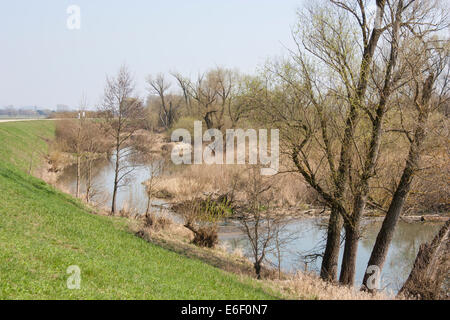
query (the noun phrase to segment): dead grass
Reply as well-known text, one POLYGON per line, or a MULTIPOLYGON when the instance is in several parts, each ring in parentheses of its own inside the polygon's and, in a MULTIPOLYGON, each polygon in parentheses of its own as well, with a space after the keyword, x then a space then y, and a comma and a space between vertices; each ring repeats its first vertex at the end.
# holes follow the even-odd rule
POLYGON ((305 299, 328 300, 382 300, 393 299, 396 297, 381 293, 373 294, 361 291, 356 288, 354 288, 332 284, 324 281, 314 274, 300 272, 290 278, 285 280, 265 280, 269 286, 282 292, 282 294, 291 299, 305 299))
MULTIPOLYGON (((187 200, 191 200, 193 196, 201 196, 206 197, 213 194, 218 195, 228 194, 234 191, 235 200, 245 201, 245 194, 241 189, 240 182, 245 181, 246 176, 245 172, 248 171, 248 166, 242 165, 212 165, 203 164, 199 165, 184 166, 167 173, 158 188, 165 193, 173 196, 173 202, 178 202, 187 200)), ((282 207, 304 206, 314 202, 316 198, 315 193, 306 186, 299 175, 292 173, 285 173, 266 178, 271 179, 273 184, 282 190, 275 201, 277 206, 282 207)))
POLYGON ((144 222, 144 228, 154 231, 158 232, 158 231, 167 229, 173 222, 172 221, 168 216, 164 214, 158 215, 152 212, 149 213, 143 216, 144 222))

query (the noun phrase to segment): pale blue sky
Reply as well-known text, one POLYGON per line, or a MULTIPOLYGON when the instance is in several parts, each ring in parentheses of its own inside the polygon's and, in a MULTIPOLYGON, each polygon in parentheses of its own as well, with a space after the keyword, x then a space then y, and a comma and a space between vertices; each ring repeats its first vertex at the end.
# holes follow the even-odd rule
POLYGON ((214 66, 236 67, 245 72, 252 72, 268 58, 280 55, 286 50, 282 46, 292 47, 292 40, 290 34, 291 26, 295 23, 296 9, 301 6, 302 0, 146 0, 42 0, 36 1, 26 0, 0 1, 0 107, 12 104, 16 106, 31 105, 54 108, 56 104, 77 105, 84 91, 92 105, 98 103, 102 94, 106 74, 114 74, 122 63, 127 63, 135 75, 140 96, 145 96, 145 79, 148 74, 173 71, 194 75, 198 72, 214 66), (68 30, 66 26, 67 8, 71 4, 81 7, 81 30, 68 30))

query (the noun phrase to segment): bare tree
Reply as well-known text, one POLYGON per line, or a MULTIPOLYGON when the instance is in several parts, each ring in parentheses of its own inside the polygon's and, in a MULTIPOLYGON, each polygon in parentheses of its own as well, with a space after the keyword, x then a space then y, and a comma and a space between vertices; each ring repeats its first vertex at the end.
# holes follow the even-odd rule
POLYGON ((163 169, 163 160, 159 160, 157 161, 153 161, 150 165, 148 169, 150 174, 150 178, 145 182, 145 185, 147 196, 146 216, 148 216, 150 212, 152 200, 157 194, 159 190, 158 187, 160 185, 161 179, 160 180, 160 175, 162 175, 163 169))
POLYGON ((76 165, 77 169, 76 180, 76 197, 78 198, 80 197, 81 175, 81 163, 83 155, 85 140, 87 133, 85 121, 85 114, 87 106, 87 99, 84 94, 80 102, 78 113, 78 121, 76 129, 75 140, 75 145, 76 165))
MULTIPOLYGON (((346 235, 342 269, 340 279, 341 283, 350 285, 354 283, 357 249, 360 236, 360 220, 364 212, 370 192, 370 182, 375 174, 376 165, 380 155, 380 145, 384 134, 383 123, 384 116, 392 107, 392 94, 402 89, 411 77, 406 70, 410 60, 409 56, 405 59, 399 59, 399 53, 408 50, 409 43, 413 43, 429 36, 437 36, 442 24, 442 17, 437 17, 433 2, 425 1, 407 1, 399 0, 397 1, 387 2, 389 10, 389 36, 386 36, 390 52, 384 63, 386 66, 379 80, 373 80, 379 97, 377 104, 373 107, 369 106, 364 111, 371 123, 371 136, 366 143, 368 147, 362 156, 363 163, 352 181, 354 181, 353 192, 354 203, 352 212, 345 224, 346 235)), ((374 68, 373 77, 377 77, 378 73, 374 68)))
MULTIPOLYGON (((229 100, 226 104, 227 108, 226 112, 229 119, 231 123, 231 128, 236 128, 238 124, 241 120, 246 119, 257 109, 257 105, 254 104, 253 99, 255 96, 255 92, 261 89, 258 77, 235 74, 235 82, 233 94, 229 100)), ((263 94, 260 90, 258 95, 263 94)))
POLYGON ((134 81, 131 74, 126 66, 122 66, 119 71, 116 77, 111 78, 107 77, 103 102, 99 109, 101 111, 104 129, 113 141, 114 157, 114 180, 111 210, 111 214, 116 214, 116 203, 117 191, 123 184, 125 178, 134 171, 135 167, 126 162, 133 152, 132 146, 130 144, 132 135, 139 129, 139 123, 143 116, 143 108, 141 100, 133 96, 134 94, 134 81))
POLYGON ((85 119, 81 116, 87 106, 86 96, 83 96, 80 102, 77 120, 70 120, 60 124, 57 128, 57 134, 63 141, 64 148, 63 149, 64 151, 69 152, 74 155, 75 159, 76 167, 76 185, 75 194, 76 198, 80 198, 81 174, 81 163, 83 155, 84 140, 86 132, 85 131, 85 119))
POLYGON ((284 152, 293 162, 295 171, 299 172, 310 186, 319 194, 325 205, 332 210, 328 226, 327 241, 321 267, 321 278, 334 282, 337 278, 337 269, 343 223, 349 216, 351 198, 350 189, 348 184, 355 150, 355 133, 361 114, 366 106, 368 86, 376 48, 383 32, 386 28, 382 27, 386 1, 377 1, 379 13, 373 26, 370 23, 372 17, 368 17, 365 2, 359 1, 357 16, 340 7, 341 5, 312 7, 303 13, 299 13, 300 22, 293 35, 298 47, 296 51, 292 51, 292 60, 268 66, 268 71, 261 83, 262 101, 255 101, 262 105, 263 117, 268 117, 268 121, 279 128, 283 141, 284 152), (358 35, 354 32, 355 26, 361 30, 362 35, 358 35))
POLYGON ((365 108, 366 96, 372 64, 377 46, 382 33, 387 29, 381 25, 385 12, 386 0, 376 1, 377 13, 373 26, 370 25, 366 4, 362 1, 358 1, 358 6, 351 6, 355 9, 348 10, 348 6, 340 2, 333 2, 337 8, 344 8, 335 14, 325 11, 329 15, 324 17, 320 9, 309 11, 310 18, 303 15, 303 18, 312 19, 312 26, 316 30, 302 37, 296 39, 300 52, 304 50, 314 59, 318 61, 334 75, 342 88, 342 92, 336 91, 336 87, 328 87, 324 93, 320 81, 312 73, 311 67, 302 53, 296 54, 294 59, 298 62, 303 73, 308 96, 317 113, 317 120, 320 124, 320 140, 322 144, 332 187, 329 191, 322 187, 303 148, 313 137, 312 131, 307 128, 305 139, 295 147, 292 153, 293 160, 298 170, 309 184, 317 191, 331 209, 331 215, 328 228, 327 242, 321 266, 321 275, 323 279, 334 281, 337 276, 337 269, 340 241, 340 234, 343 223, 343 219, 348 218, 348 210, 346 206, 345 195, 348 190, 348 183, 352 160, 351 155, 354 150, 354 142, 356 125, 361 112, 365 108), (321 99, 334 91, 336 102, 345 104, 345 114, 342 129, 338 134, 341 140, 339 158, 335 159, 330 141, 329 123, 326 118, 321 99), (361 37, 356 37, 348 31, 358 24, 361 31, 361 37), (357 24, 338 22, 338 20, 356 18, 357 24), (351 48, 355 42, 360 44, 361 52, 351 48))
POLYGON ((83 154, 85 132, 84 129, 84 119, 68 119, 58 121, 56 127, 56 136, 59 143, 59 148, 64 152, 70 153, 75 159, 76 175, 75 197, 80 198, 81 174, 81 165, 83 154))
POLYGON ((56 135, 58 146, 62 151, 70 153, 75 157, 76 175, 76 186, 75 193, 77 198, 81 198, 81 192, 82 178, 86 177, 86 185, 85 183, 86 193, 85 199, 89 204, 92 191, 92 172, 93 162, 104 154, 107 150, 107 146, 105 140, 102 136, 98 123, 85 117, 87 105, 86 99, 83 95, 77 114, 77 119, 57 120, 56 135))
POLYGON ((87 203, 90 203, 93 195, 95 194, 93 182, 93 168, 96 161, 104 157, 108 150, 108 144, 106 140, 101 138, 102 132, 100 126, 94 121, 86 121, 84 124, 85 131, 84 140, 83 157, 85 185, 85 199, 87 203))
POLYGON ((163 74, 158 74, 154 80, 150 75, 147 80, 150 87, 149 90, 150 94, 155 94, 159 97, 160 101, 159 114, 159 118, 161 123, 167 130, 171 128, 175 121, 177 116, 177 112, 181 105, 181 101, 180 97, 168 94, 168 90, 170 89, 170 83, 166 79, 163 74))
POLYGON ((217 92, 217 83, 214 82, 211 76, 199 75, 195 83, 189 82, 189 93, 192 99, 196 102, 200 115, 205 122, 208 129, 209 129, 221 126, 221 124, 215 124, 213 119, 214 115, 217 119, 217 113, 221 113, 221 110, 218 109, 216 103, 218 99, 217 92))
MULTIPOLYGON (((274 242, 279 235, 282 220, 280 216, 275 213, 271 207, 271 204, 274 198, 270 192, 273 186, 270 180, 261 176, 260 170, 257 166, 253 166, 248 171, 248 176, 246 176, 243 189, 246 196, 245 203, 238 204, 235 209, 235 213, 241 225, 242 230, 249 240, 254 269, 258 279, 261 279, 262 264, 270 250, 273 249, 274 242)), ((279 248, 281 250, 281 242, 278 242, 279 248)), ((281 254, 277 257, 281 260, 281 254)))
POLYGON ((399 53, 412 39, 420 39, 421 35, 411 30, 416 26, 422 25, 422 33, 436 33, 437 29, 434 24, 420 23, 428 20, 429 6, 411 1, 387 1, 376 1, 377 12, 368 9, 366 1, 331 1, 331 6, 315 6, 300 15, 299 28, 293 32, 298 49, 291 52, 291 59, 268 65, 267 70, 255 91, 254 103, 260 106, 256 115, 264 122, 280 128, 280 135, 284 154, 292 160, 293 170, 299 172, 307 183, 317 192, 323 202, 331 211, 328 227, 327 240, 321 267, 321 278, 332 281, 336 281, 342 226, 346 232, 343 262, 340 279, 342 284, 353 285, 358 241, 360 237, 360 221, 371 193, 371 182, 376 174, 377 161, 380 157, 380 146, 384 134, 383 125, 386 113, 392 109, 391 97, 397 94, 407 84, 406 59, 399 61, 399 53))
POLYGON ((269 250, 276 259, 276 263, 273 263, 277 269, 278 273, 278 278, 281 279, 282 277, 282 263, 284 256, 288 249, 287 248, 292 242, 297 240, 299 237, 297 230, 289 230, 289 219, 278 218, 274 220, 274 235, 270 250, 269 250))
POLYGON ((192 102, 191 97, 189 93, 189 88, 190 80, 184 77, 179 73, 171 73, 171 74, 176 80, 180 88, 181 88, 183 97, 185 101, 185 105, 189 114, 193 114, 192 102))
POLYGON ((237 88, 238 78, 236 72, 231 70, 218 67, 198 76, 196 81, 192 81, 177 74, 174 75, 178 82, 183 92, 187 106, 193 114, 197 113, 205 123, 208 129, 214 128, 221 130, 225 125, 225 113, 232 111, 233 101, 237 94, 237 88))
MULTIPOLYGON (((427 42, 422 38, 422 44, 416 44, 415 55, 409 55, 408 59, 410 70, 410 79, 404 98, 405 107, 414 106, 416 113, 415 127, 411 133, 403 128, 396 131, 406 136, 410 145, 408 154, 401 177, 394 193, 381 228, 379 232, 368 263, 368 267, 376 265, 382 270, 395 229, 411 187, 415 175, 420 169, 420 159, 423 152, 423 145, 427 136, 427 124, 429 116, 433 111, 438 110, 448 101, 449 83, 449 41, 443 42, 433 38, 431 42, 427 42)), ((368 274, 366 273, 363 282, 363 289, 367 288, 368 274)))

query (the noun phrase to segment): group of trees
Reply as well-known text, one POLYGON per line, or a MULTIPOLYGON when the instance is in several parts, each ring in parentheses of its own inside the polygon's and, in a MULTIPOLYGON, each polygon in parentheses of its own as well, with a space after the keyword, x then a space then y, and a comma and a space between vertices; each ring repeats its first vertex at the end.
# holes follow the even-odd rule
MULTIPOLYGON (((263 123, 270 123, 279 128, 284 153, 292 162, 293 168, 319 195, 324 203, 331 211, 321 269, 321 278, 337 282, 338 260, 341 241, 341 230, 345 229, 345 243, 339 282, 346 285, 354 285, 358 241, 361 236, 361 220, 368 204, 385 212, 385 218, 367 266, 377 266, 382 269, 394 231, 415 175, 421 168, 421 156, 427 136, 429 116, 448 103, 449 43, 447 36, 442 31, 448 28, 448 18, 445 6, 441 1, 399 0, 376 0, 377 10, 371 10, 367 1, 332 1, 316 4, 299 13, 299 24, 292 34, 298 48, 291 51, 290 58, 268 65, 254 96, 253 104, 258 106, 256 117, 263 123), (388 146, 394 143, 407 145, 403 168, 391 181, 380 181, 377 177, 380 160, 394 150, 388 146), (383 188, 391 192, 387 208, 377 202, 377 188, 383 188)), ((365 286, 370 274, 366 274, 363 285, 365 286)))
POLYGON ((119 188, 125 185, 127 177, 134 171, 135 167, 129 160, 136 153, 132 138, 136 131, 145 127, 143 102, 134 95, 134 79, 126 66, 122 66, 115 77, 107 77, 103 101, 98 108, 97 112, 89 114, 95 118, 86 118, 86 103, 84 99, 80 106, 77 119, 67 119, 58 121, 56 134, 60 149, 74 156, 76 168, 76 197, 80 197, 81 176, 86 176, 86 201, 89 202, 92 191, 92 176, 93 162, 103 155, 112 153, 114 165, 114 176, 111 209, 112 216, 117 213, 116 199, 119 188))
POLYGON ((187 117, 202 120, 208 129, 224 130, 228 128, 235 128, 238 123, 248 115, 251 107, 247 102, 248 84, 252 77, 245 76, 234 70, 217 67, 200 74, 193 80, 178 73, 172 73, 170 78, 161 73, 155 77, 149 76, 147 80, 149 93, 148 106, 151 114, 156 115, 156 125, 168 130, 172 128, 181 117, 187 117), (174 87, 179 89, 170 90, 174 87))
MULTIPOLYGON (((96 123, 89 120, 84 117, 77 119, 58 120, 56 127, 56 136, 57 148, 61 151, 65 152, 73 156, 76 172, 76 177, 75 196, 80 199, 82 195, 81 188, 84 180, 84 199, 88 204, 91 200, 92 196, 95 192, 93 188, 93 169, 95 161, 103 157, 107 153, 109 148, 106 140, 102 138, 102 132, 100 126, 96 123)), ((81 109, 86 105, 83 102, 81 109)))

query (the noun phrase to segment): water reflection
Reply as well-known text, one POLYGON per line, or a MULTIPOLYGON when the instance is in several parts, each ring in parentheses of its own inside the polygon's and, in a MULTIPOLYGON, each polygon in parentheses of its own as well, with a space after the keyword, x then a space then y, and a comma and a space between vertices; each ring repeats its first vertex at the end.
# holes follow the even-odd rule
MULTIPOLYGON (((147 194, 143 183, 151 177, 152 171, 152 166, 148 163, 138 163, 134 162, 133 171, 129 173, 118 190, 117 197, 117 207, 119 211, 123 209, 128 210, 136 211, 140 213, 145 213, 147 202, 147 194)), ((110 160, 104 159, 97 160, 93 167, 93 186, 94 194, 91 198, 96 205, 109 209, 111 205, 113 188, 114 174, 114 157, 110 160)), ((59 178, 57 182, 58 186, 72 194, 75 194, 76 182, 76 166, 70 166, 64 170, 63 174, 59 178)), ((159 210, 160 206, 164 205, 164 201, 152 200, 154 210, 159 210)), ((81 189, 81 194, 85 193, 86 189, 82 180, 81 189)))
MULTIPOLYGON (((408 223, 400 221, 398 225, 383 269, 381 283, 381 287, 397 292, 409 274, 420 246, 420 244, 431 240, 439 230, 442 224, 430 223, 408 223)), ((323 247, 326 234, 326 230, 324 226, 325 219, 321 218, 308 218, 306 219, 296 220, 289 224, 289 231, 296 230, 298 233, 298 238, 289 244, 286 249, 282 263, 282 269, 287 271, 306 270, 319 272, 321 257, 306 266, 302 256, 310 254, 323 252, 323 247)), ((359 286, 362 282, 365 270, 378 232, 381 227, 382 222, 367 220, 365 227, 364 237, 360 240, 356 265, 356 271, 355 284, 359 286)), ((248 254, 249 246, 248 242, 243 234, 235 233, 228 234, 226 233, 220 236, 221 241, 227 242, 232 251, 236 248, 244 248, 248 254)), ((276 259, 272 253, 269 257, 274 264, 276 259)), ((342 249, 340 259, 342 259, 342 249)))

